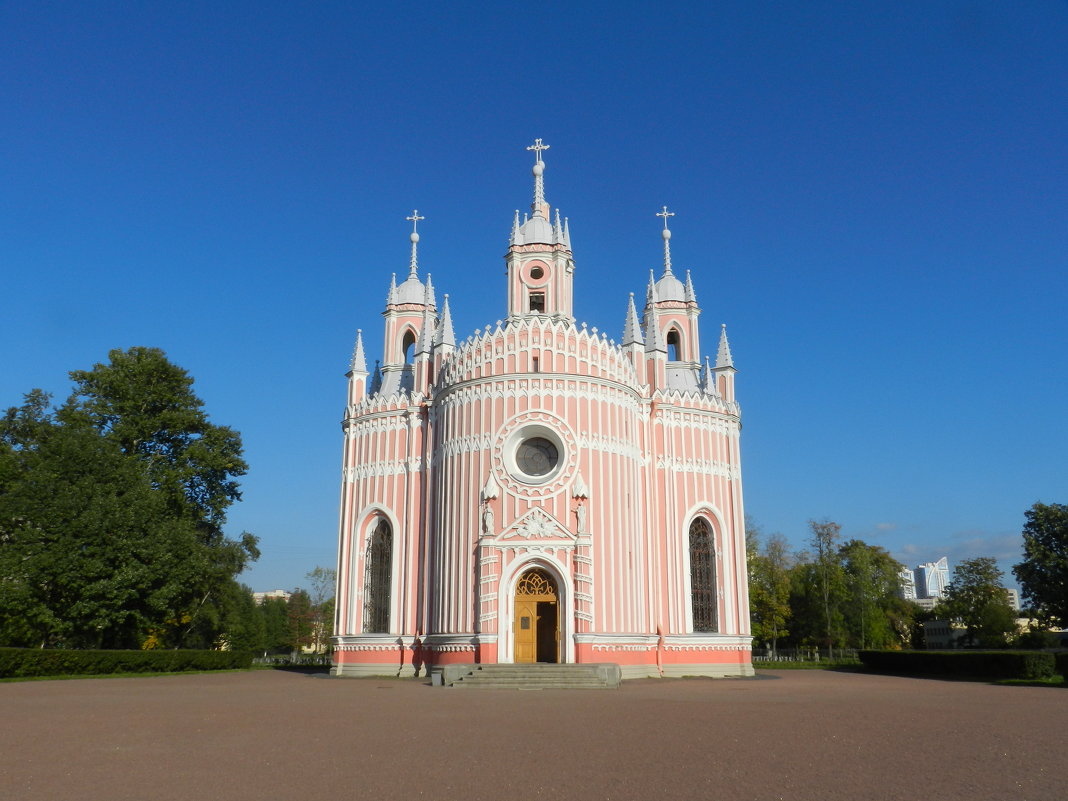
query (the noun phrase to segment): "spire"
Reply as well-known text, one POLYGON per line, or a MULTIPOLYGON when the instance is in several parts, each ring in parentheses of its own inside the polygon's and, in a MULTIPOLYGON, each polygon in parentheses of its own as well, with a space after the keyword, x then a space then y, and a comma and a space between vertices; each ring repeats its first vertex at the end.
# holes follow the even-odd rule
POLYGON ((417 277, 418 268, 417 259, 417 245, 419 241, 419 236, 417 232, 417 222, 425 219, 425 217, 419 215, 417 210, 413 210, 413 214, 405 219, 413 222, 413 230, 410 235, 411 245, 411 254, 409 278, 417 277))
POLYGON ((429 353, 431 349, 434 332, 434 318, 431 312, 431 307, 428 302, 424 308, 422 325, 420 329, 419 336, 415 346, 414 353, 417 354, 429 353))
POLYGON ((726 331, 726 323, 721 325, 721 333, 717 355, 716 370, 729 367, 733 369, 733 362, 726 331))
POLYGON ((443 295, 443 307, 441 316, 438 327, 435 333, 433 343, 435 345, 447 345, 455 347, 456 343, 449 304, 449 294, 443 295))
POLYGON ((571 251, 571 244, 568 221, 567 217, 564 218, 563 235, 563 243, 567 250, 571 251))
POLYGON ((696 298, 689 270, 686 271, 685 294, 685 301, 689 303, 696 303, 696 298))
MULTIPOLYGON (((645 335, 645 349, 647 353, 654 351, 661 351, 666 353, 667 349, 664 339, 657 323, 657 314, 651 310, 646 316, 645 335)), ((655 287, 654 289, 654 299, 655 297, 655 287)))
POLYGON ((664 218, 664 228, 662 232, 662 236, 664 241, 664 269, 665 275, 672 275, 672 269, 670 253, 670 243, 671 233, 668 227, 668 217, 675 216, 675 213, 669 211, 665 204, 662 211, 657 213, 656 216, 664 218))
POLYGON ((718 395, 714 376, 709 363, 709 357, 706 355, 703 376, 703 389, 706 394, 718 395))
POLYGON ((387 305, 395 303, 395 297, 397 289, 396 278, 396 273, 392 273, 390 286, 387 295, 387 305))
POLYGON ((633 344, 644 344, 634 301, 634 293, 632 292, 629 297, 627 315, 621 344, 625 346, 633 344))
POLYGON ((516 209, 511 232, 510 241, 510 245, 516 245, 518 241, 520 223, 519 218, 519 211, 516 209))
POLYGON ((544 163, 541 157, 541 152, 551 147, 542 143, 542 139, 538 138, 533 145, 525 149, 535 151, 536 161, 532 171, 535 178, 534 199, 532 206, 532 213, 536 216, 545 216, 545 208, 546 204, 544 194, 544 183, 543 179, 544 167, 544 163))
POLYGON ((368 391, 372 396, 381 390, 383 380, 379 360, 375 360, 375 369, 372 375, 368 391))
POLYGON ((428 272, 424 293, 424 305, 428 308, 436 308, 436 302, 434 288, 432 282, 431 276, 428 272))
POLYGON ((367 367, 362 338, 362 330, 358 329, 353 353, 350 364, 350 373, 358 373, 367 374, 367 367))
POLYGON ((554 243, 562 243, 563 239, 563 233, 559 209, 557 208, 555 211, 554 236, 554 243))
POLYGON ((656 292, 656 284, 654 272, 651 268, 649 282, 647 286, 646 301, 646 307, 648 308, 657 301, 656 292))

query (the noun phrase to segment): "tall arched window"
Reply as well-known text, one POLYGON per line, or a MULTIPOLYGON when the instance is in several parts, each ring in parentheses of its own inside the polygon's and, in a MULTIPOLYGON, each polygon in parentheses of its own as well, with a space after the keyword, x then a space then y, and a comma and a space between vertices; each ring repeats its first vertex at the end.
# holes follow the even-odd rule
POLYGON ((366 551, 365 563, 363 632, 368 633, 387 633, 389 629, 389 622, 392 563, 392 532, 388 521, 382 519, 377 525, 369 538, 366 551))
POLYGON ((681 361, 681 338, 677 329, 672 328, 667 335, 668 361, 681 361))
POLYGON ((411 363, 413 353, 416 342, 415 334, 409 329, 405 334, 402 340, 402 347, 404 362, 407 364, 411 363))
POLYGON ((718 615, 715 547, 711 527, 705 519, 698 517, 692 523, 689 530, 690 565, 693 628, 694 632, 718 632, 718 615))

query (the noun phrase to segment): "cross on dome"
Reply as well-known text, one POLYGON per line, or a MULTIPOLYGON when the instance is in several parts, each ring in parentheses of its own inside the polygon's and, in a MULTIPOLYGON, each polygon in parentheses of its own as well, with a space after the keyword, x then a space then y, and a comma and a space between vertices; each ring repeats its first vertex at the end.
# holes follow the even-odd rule
POLYGON ((541 155, 542 151, 549 149, 549 145, 543 144, 542 138, 537 138, 533 144, 525 149, 535 151, 536 161, 533 167, 533 174, 535 177, 535 182, 534 201, 532 205, 532 210, 535 215, 541 214, 544 218, 548 212, 544 197, 544 185, 543 181, 544 165, 541 155))
POLYGON ((544 144, 542 138, 536 138, 534 144, 525 148, 529 151, 535 151, 536 163, 540 163, 543 161, 541 157, 541 152, 550 148, 551 146, 544 144))
POLYGON ((419 240, 419 235, 417 232, 417 226, 418 222, 426 218, 418 214, 418 210, 413 210, 412 215, 405 218, 413 223, 413 230, 410 236, 412 245, 410 265, 410 277, 417 276, 417 244, 419 240))
POLYGON ((671 232, 668 227, 668 217, 675 216, 675 212, 669 212, 668 207, 664 205, 661 212, 657 212, 655 216, 662 217, 664 221, 664 228, 662 232, 662 236, 664 241, 664 255, 665 275, 672 275, 672 270, 670 252, 670 244, 671 232))

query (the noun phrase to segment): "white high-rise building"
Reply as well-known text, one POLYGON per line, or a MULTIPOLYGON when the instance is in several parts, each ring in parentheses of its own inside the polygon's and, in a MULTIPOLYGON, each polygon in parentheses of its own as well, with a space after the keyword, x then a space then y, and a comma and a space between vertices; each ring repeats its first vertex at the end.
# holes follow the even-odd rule
POLYGON ((938 561, 925 563, 917 566, 913 572, 914 573, 915 598, 944 598, 949 581, 948 557, 942 557, 938 561))

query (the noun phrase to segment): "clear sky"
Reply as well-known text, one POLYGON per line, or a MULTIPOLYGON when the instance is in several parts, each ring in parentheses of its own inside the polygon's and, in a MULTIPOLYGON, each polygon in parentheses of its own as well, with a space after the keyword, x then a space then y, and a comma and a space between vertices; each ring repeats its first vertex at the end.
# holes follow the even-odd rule
POLYGON ((544 3, 15 2, 0 5, 0 407, 14 405, 34 386, 66 397, 69 372, 104 360, 111 347, 157 346, 192 374, 213 421, 241 431, 250 468, 228 529, 259 534, 264 557, 242 578, 256 589, 299 586, 310 569, 335 562, 345 378, 356 328, 363 328, 371 360, 381 351, 383 307, 390 274, 407 270, 411 209, 422 213, 420 264, 449 299, 460 336, 505 316, 504 257, 513 210, 530 208, 532 140, 546 140, 546 199, 569 217, 576 262, 576 316, 620 339, 629 291, 642 300, 649 269, 661 267, 660 206, 671 207, 673 265, 691 271, 702 313, 703 351, 714 354, 719 323, 728 324, 743 412, 743 469, 747 509, 768 532, 779 531, 801 547, 811 518, 837 520, 844 534, 886 547, 903 562, 995 556, 1006 570, 1019 556, 1023 511, 1035 501, 1068 502, 1065 345, 1068 340, 1068 2, 544 3))

